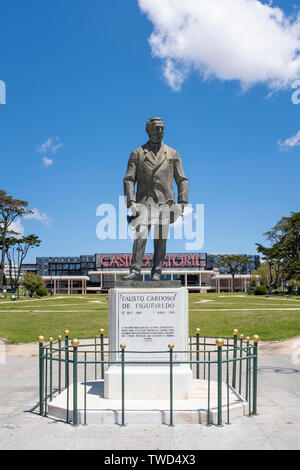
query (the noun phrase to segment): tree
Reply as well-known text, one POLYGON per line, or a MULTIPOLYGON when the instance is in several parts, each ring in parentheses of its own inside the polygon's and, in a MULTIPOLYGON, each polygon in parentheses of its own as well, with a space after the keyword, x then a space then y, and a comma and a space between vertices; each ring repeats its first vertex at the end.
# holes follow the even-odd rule
POLYGON ((218 261, 218 266, 221 270, 222 267, 226 272, 231 274, 232 276, 232 292, 234 292, 234 285, 235 275, 242 273, 245 269, 251 265, 251 258, 246 256, 236 255, 231 255, 225 256, 225 255, 221 257, 220 257, 218 261))
POLYGON ((259 268, 253 272, 253 280, 257 276, 259 276, 261 284, 265 286, 269 289, 269 293, 271 293, 273 289, 277 289, 280 285, 281 281, 282 264, 280 259, 272 259, 268 258, 265 262, 261 264, 259 268))
MULTIPOLYGON (((257 249, 264 257, 263 259, 269 263, 270 269, 275 273, 275 277, 273 277, 273 283, 277 288, 281 279, 283 283, 291 280, 300 281, 300 212, 292 212, 289 217, 284 217, 268 232, 264 233, 271 246, 267 247, 261 244, 257 244, 257 249)), ((270 287, 274 287, 271 282, 270 287)))
POLYGON ((33 273, 27 272, 24 276, 22 282, 23 287, 30 292, 31 295, 35 295, 39 289, 43 289, 45 286, 43 279, 39 276, 33 273))
POLYGON ((283 264, 284 276, 288 281, 293 279, 296 280, 300 280, 300 212, 293 212, 290 217, 283 217, 276 225, 273 230, 275 230, 278 235, 279 239, 279 245, 282 251, 283 255, 283 264))
POLYGON ((28 210, 28 202, 21 200, 15 199, 7 194, 5 190, 0 190, 0 237, 2 241, 1 253, 0 270, 0 297, 3 297, 4 283, 5 252, 6 239, 10 231, 11 226, 14 221, 17 217, 27 214, 32 212, 28 210))
POLYGON ((40 246, 41 242, 37 235, 32 234, 32 235, 21 237, 23 238, 8 237, 6 240, 6 254, 9 264, 10 279, 12 291, 16 292, 18 287, 22 269, 23 262, 26 257, 28 253, 29 249, 40 246), (14 266, 17 266, 17 272, 15 272, 14 266))

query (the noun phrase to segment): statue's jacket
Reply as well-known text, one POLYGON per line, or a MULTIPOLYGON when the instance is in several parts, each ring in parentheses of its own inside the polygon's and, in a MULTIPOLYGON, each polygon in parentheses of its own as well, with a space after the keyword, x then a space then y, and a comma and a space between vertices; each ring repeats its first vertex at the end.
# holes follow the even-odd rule
POLYGON ((189 185, 187 177, 185 175, 180 157, 177 151, 168 146, 163 143, 160 150, 156 156, 151 150, 149 142, 135 150, 131 153, 125 178, 124 179, 124 193, 127 198, 128 208, 132 202, 143 203, 150 197, 157 203, 161 204, 166 203, 175 202, 174 183, 174 178, 178 188, 178 204, 188 204, 188 193, 189 185), (137 191, 135 195, 135 186, 137 183, 137 191))

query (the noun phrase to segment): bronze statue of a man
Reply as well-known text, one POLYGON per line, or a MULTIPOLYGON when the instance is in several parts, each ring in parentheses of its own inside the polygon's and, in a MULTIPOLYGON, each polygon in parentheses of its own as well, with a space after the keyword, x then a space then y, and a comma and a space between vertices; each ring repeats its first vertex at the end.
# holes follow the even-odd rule
POLYGON ((135 280, 139 278, 148 236, 152 226, 155 226, 154 237, 154 252, 152 272, 152 280, 160 280, 163 265, 166 254, 166 246, 169 230, 169 225, 174 222, 179 210, 181 217, 188 200, 188 180, 185 175, 180 157, 177 151, 163 143, 164 131, 164 124, 161 118, 156 117, 148 120, 146 126, 146 131, 149 136, 149 141, 144 145, 138 148, 131 153, 124 182, 124 191, 128 206, 136 217, 136 230, 130 274, 124 277, 124 280, 135 280), (178 205, 175 205, 174 178, 178 188, 178 205), (137 191, 134 190, 137 183, 137 191))

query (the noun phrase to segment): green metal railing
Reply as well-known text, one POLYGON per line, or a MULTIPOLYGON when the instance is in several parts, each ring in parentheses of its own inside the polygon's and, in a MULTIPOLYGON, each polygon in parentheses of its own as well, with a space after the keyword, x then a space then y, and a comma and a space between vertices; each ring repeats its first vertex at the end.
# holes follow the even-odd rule
POLYGON ((153 360, 132 360, 132 356, 137 351, 127 351, 125 344, 120 345, 120 350, 116 351, 109 350, 108 338, 104 336, 104 330, 101 328, 99 337, 75 339, 70 339, 70 332, 66 329, 64 340, 60 335, 56 342, 52 337, 47 344, 43 336, 39 337, 39 410, 41 416, 48 416, 48 409, 54 398, 63 392, 66 396, 66 408, 65 421, 76 426, 80 423, 87 425, 87 388, 90 381, 104 381, 105 370, 111 365, 116 364, 121 365, 121 395, 120 406, 121 426, 126 426, 126 365, 168 365, 170 378, 169 393, 169 426, 174 426, 174 380, 173 373, 175 365, 188 364, 193 371, 194 380, 203 381, 207 389, 207 425, 211 426, 214 420, 217 426, 223 426, 224 412, 226 416, 226 424, 230 424, 230 397, 233 393, 242 403, 247 404, 249 416, 257 415, 258 336, 250 337, 238 336, 238 330, 234 330, 232 338, 201 337, 199 328, 194 336, 189 337, 189 351, 176 351, 174 344, 168 344, 168 351, 138 351, 138 353, 145 356, 165 353, 165 359, 153 360), (83 388, 83 405, 78 406, 78 387, 80 383, 83 388), (216 397, 214 398, 212 391, 212 386, 216 387, 216 397), (70 409, 70 394, 72 384, 72 406, 70 409), (226 388, 226 398, 224 395, 224 384, 226 388), (82 413, 79 421, 79 412, 82 413))

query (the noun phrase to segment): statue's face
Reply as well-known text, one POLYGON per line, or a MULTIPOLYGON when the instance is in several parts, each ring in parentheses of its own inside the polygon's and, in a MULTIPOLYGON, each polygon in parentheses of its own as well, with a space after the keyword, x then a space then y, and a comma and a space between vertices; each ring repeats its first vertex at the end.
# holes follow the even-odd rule
POLYGON ((163 139, 164 135, 164 126, 162 122, 153 122, 150 128, 149 133, 149 137, 152 143, 161 143, 163 139))

